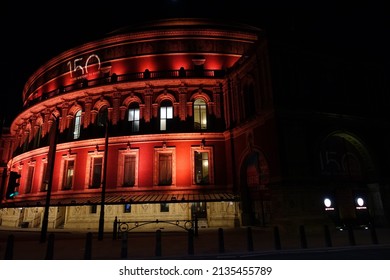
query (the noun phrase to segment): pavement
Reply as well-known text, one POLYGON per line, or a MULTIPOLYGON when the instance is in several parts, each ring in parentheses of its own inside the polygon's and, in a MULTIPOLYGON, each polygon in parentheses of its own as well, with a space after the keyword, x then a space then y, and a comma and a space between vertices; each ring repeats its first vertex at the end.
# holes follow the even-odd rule
POLYGON ((100 260, 137 259, 141 260, 154 259, 282 259, 344 259, 390 259, 390 228, 376 228, 375 231, 361 229, 350 232, 331 228, 328 235, 320 227, 299 229, 267 227, 214 228, 200 228, 196 237, 184 230, 151 232, 129 232, 125 234, 116 236, 111 232, 106 232, 99 237, 98 233, 63 229, 48 230, 45 241, 41 241, 42 234, 40 229, 24 228, 6 228, 0 226, 0 259, 27 260, 43 260, 47 259, 62 260, 81 260, 85 259, 100 260))

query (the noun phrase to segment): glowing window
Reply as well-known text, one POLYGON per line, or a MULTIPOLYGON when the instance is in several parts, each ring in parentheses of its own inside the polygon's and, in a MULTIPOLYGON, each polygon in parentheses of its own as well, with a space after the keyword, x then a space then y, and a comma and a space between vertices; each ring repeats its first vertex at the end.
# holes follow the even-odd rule
POLYGON ((195 159, 194 165, 195 167, 194 174, 195 172, 195 180, 196 184, 208 184, 209 182, 209 153, 207 152, 201 152, 195 151, 194 159, 195 159))
POLYGON ((81 110, 78 110, 75 115, 74 120, 74 126, 73 135, 73 139, 78 139, 80 137, 81 125, 81 110))
POLYGON ((139 130, 140 113, 138 105, 139 104, 133 103, 128 110, 128 120, 130 123, 132 132, 138 132, 139 130))
POLYGON ((168 101, 164 101, 161 103, 160 112, 160 130, 167 130, 167 123, 169 119, 173 119, 173 109, 172 104, 168 101))
POLYGON ((65 190, 69 190, 71 189, 73 185, 74 171, 74 160, 65 160, 64 163, 63 184, 62 189, 65 190))
POLYGON ((201 185, 204 184, 214 184, 214 176, 213 149, 211 146, 203 146, 199 147, 191 147, 192 159, 192 183, 201 185))
POLYGON ((196 99, 194 103, 194 128, 197 129, 207 129, 207 109, 205 101, 202 99, 196 99))

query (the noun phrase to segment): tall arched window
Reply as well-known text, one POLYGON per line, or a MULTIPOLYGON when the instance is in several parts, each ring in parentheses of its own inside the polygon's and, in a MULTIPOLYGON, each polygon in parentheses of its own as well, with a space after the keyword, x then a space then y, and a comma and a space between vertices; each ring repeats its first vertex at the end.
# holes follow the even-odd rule
POLYGON ((165 100, 161 102, 160 113, 160 130, 167 130, 168 124, 167 126, 168 122, 169 119, 173 119, 173 108, 171 103, 169 100, 165 100))
POLYGON ((131 103, 128 110, 128 120, 130 124, 131 131, 134 132, 138 132, 139 130, 140 112, 138 103, 131 103))
POLYGON ((78 110, 75 115, 74 118, 74 126, 73 135, 73 139, 78 139, 80 137, 81 125, 81 110, 78 110))
POLYGON ((207 129, 207 109, 205 101, 202 99, 196 99, 194 102, 194 128, 197 129, 207 129))
POLYGON ((108 108, 107 106, 103 106, 99 111, 98 116, 98 123, 97 121, 98 126, 105 126, 108 120, 108 108))
POLYGON ((40 144, 41 137, 42 131, 42 124, 39 124, 37 128, 37 130, 34 136, 34 141, 33 146, 36 148, 38 148, 40 144))

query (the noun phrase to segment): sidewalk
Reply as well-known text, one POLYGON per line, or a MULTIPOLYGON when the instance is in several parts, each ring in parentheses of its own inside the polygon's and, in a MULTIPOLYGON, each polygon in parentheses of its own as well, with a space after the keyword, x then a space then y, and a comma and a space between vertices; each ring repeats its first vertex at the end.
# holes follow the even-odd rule
MULTIPOLYGON (((207 256, 224 255, 237 255, 254 254, 279 251, 287 251, 305 249, 329 249, 323 232, 307 228, 304 239, 298 230, 291 232, 279 231, 279 241, 275 233, 275 228, 271 227, 237 228, 231 228, 220 230, 215 228, 199 229, 199 234, 191 239, 186 231, 161 231, 160 239, 155 232, 128 232, 127 239, 120 238, 114 239, 112 233, 106 232, 102 240, 98 240, 97 232, 87 233, 89 232, 72 231, 61 229, 47 231, 47 242, 40 243, 40 229, 21 228, 15 229, 0 227, 0 260, 6 255, 7 241, 11 234, 14 238, 12 260, 43 260, 47 258, 48 252, 52 252, 51 259, 64 260, 80 260, 88 258, 98 260, 133 259, 154 259, 158 258, 175 259, 207 258, 207 256), (87 240, 88 234, 91 238, 87 240)), ((331 248, 338 248, 354 246, 369 246, 374 245, 370 230, 354 230, 353 235, 354 245, 351 245, 351 238, 346 231, 342 232, 332 229, 330 233, 331 241, 331 248)), ((390 245, 390 228, 380 228, 376 230, 378 245, 390 245)))

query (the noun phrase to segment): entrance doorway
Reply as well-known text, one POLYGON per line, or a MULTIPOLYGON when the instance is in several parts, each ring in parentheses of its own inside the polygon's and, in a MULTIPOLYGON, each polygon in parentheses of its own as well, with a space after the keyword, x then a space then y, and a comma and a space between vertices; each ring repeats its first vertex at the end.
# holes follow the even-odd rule
POLYGON ((192 217, 196 217, 199 219, 206 219, 207 217, 206 202, 193 202, 191 206, 191 215, 192 217))

